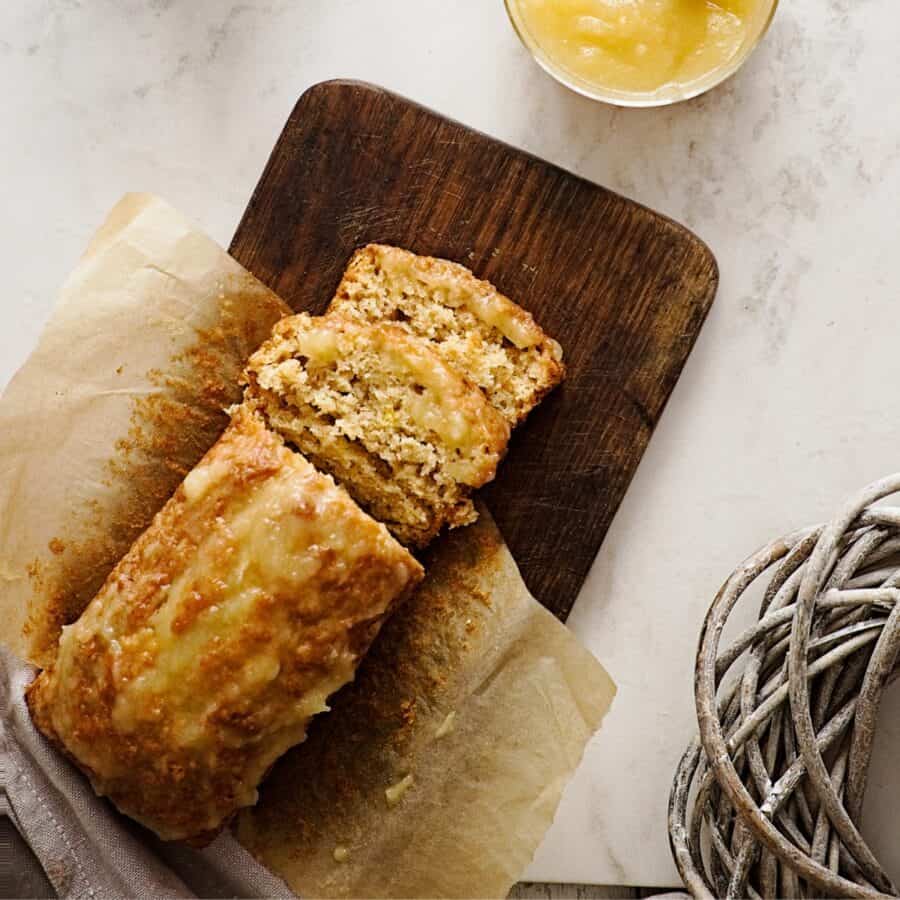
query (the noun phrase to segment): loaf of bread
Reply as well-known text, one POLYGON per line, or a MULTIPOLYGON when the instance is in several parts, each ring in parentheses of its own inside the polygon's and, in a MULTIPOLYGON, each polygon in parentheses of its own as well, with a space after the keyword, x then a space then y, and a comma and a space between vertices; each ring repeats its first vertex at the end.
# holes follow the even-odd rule
POLYGON ((563 378, 562 352, 525 311, 459 265, 373 244, 354 255, 327 316, 295 315, 279 321, 243 371, 244 400, 232 410, 231 425, 123 557, 77 622, 63 629, 57 656, 28 689, 28 705, 37 727, 88 775, 96 791, 165 840, 208 841, 240 808, 256 803, 258 785, 276 759, 304 738, 310 718, 326 709, 328 696, 348 682, 386 617, 420 582, 424 571, 403 545, 423 548, 444 528, 468 524, 477 518, 470 494, 493 478, 514 426, 563 378))
POLYGON ((446 362, 480 387, 513 428, 565 377, 560 344, 544 333, 529 313, 463 266, 442 259, 420 256, 399 248, 373 244, 358 250, 351 260, 328 311, 359 322, 389 322, 429 341, 446 362))
POLYGON ((327 697, 348 681, 386 616, 422 579, 421 565, 380 525, 359 509, 350 497, 244 408, 238 410, 228 430, 187 478, 114 570, 78 622, 64 629, 55 663, 32 683, 27 699, 36 725, 89 776, 96 791, 164 839, 208 839, 241 807, 256 803, 258 784, 278 756, 304 738, 310 717, 326 709, 327 697))
POLYGON ((250 359, 245 372, 245 404, 265 419, 267 425, 307 456, 318 468, 333 475, 372 516, 384 523, 402 543, 417 547, 426 545, 443 527, 465 525, 476 519, 469 493, 493 478, 510 436, 508 424, 486 397, 438 354, 428 342, 393 324, 364 324, 337 315, 315 318, 302 314, 277 322, 271 338, 250 359))

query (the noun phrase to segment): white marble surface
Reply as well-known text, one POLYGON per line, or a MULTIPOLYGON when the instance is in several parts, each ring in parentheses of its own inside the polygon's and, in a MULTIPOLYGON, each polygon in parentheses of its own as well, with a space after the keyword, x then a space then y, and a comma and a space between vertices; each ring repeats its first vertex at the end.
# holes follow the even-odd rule
MULTIPOLYGON (((571 95, 540 72, 518 44, 504 17, 501 0, 227 0, 13 0, 0 5, 0 154, 3 207, 0 242, 4 289, 0 307, 0 384, 28 354, 57 288, 107 209, 127 189, 158 191, 227 242, 294 100, 310 83, 342 75, 378 82, 661 210, 693 227, 715 250, 723 274, 718 300, 581 596, 570 623, 619 681, 620 695, 600 739, 593 745, 529 874, 534 879, 643 884, 674 882, 665 835, 665 809, 671 771, 692 731, 691 671, 697 633, 708 602, 734 564, 770 536, 828 515, 845 492, 900 467, 900 355, 896 351, 900 166, 899 58, 896 47, 900 10, 894 0, 786 0, 765 43, 738 76, 706 98, 665 110, 615 111, 571 95)), ((898 842, 890 813, 900 796, 900 782, 885 788, 889 739, 900 746, 900 726, 882 738, 868 825, 883 852, 898 842)), ((900 851, 894 846, 894 874, 900 874, 900 851)))

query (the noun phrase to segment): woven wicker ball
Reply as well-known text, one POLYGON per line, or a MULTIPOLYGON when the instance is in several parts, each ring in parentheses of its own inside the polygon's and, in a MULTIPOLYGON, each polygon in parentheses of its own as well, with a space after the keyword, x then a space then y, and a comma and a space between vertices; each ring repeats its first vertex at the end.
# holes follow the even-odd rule
POLYGON ((873 484, 851 499, 830 523, 775 540, 743 563, 721 588, 705 619, 697 657, 695 688, 699 733, 679 765, 669 800, 669 834, 675 860, 687 888, 694 897, 850 897, 897 896, 897 890, 860 834, 859 825, 879 706, 885 688, 896 675, 900 633, 900 509, 881 502, 900 490, 900 473, 873 484), (739 601, 751 602, 752 593, 757 596, 758 621, 726 648, 720 646, 723 629, 739 601))

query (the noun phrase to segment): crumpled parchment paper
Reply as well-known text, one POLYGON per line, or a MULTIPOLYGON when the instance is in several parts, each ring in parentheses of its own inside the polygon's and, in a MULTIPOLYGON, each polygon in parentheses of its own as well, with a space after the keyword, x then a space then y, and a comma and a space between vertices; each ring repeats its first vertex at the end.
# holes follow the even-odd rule
MULTIPOLYGON (((444 537, 426 554, 427 578, 419 592, 389 620, 354 682, 333 698, 332 711, 315 720, 307 740, 279 762, 261 789, 260 803, 240 816, 235 828, 239 840, 298 893, 317 896, 502 897, 526 867, 553 817, 561 792, 616 692, 606 672, 558 621, 530 597, 489 514, 483 508, 480 523, 444 537)), ((5 618, 2 640, 22 658, 44 667, 51 662, 60 627, 76 618, 119 558, 225 426, 224 408, 239 398, 238 370, 287 307, 165 202, 146 195, 129 195, 115 208, 68 283, 38 346, 0 400, 0 612, 5 618)))

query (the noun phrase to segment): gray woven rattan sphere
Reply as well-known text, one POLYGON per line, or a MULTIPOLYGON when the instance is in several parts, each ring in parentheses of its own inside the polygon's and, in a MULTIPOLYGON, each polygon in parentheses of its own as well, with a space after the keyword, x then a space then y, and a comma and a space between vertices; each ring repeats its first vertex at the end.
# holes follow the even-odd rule
POLYGON ((881 502, 900 490, 900 473, 873 484, 851 499, 831 522, 777 539, 744 562, 724 584, 706 616, 698 650, 695 684, 699 734, 681 760, 670 797, 669 828, 673 854, 685 884, 695 897, 870 897, 897 894, 897 890, 861 836, 859 825, 879 706, 885 688, 895 675, 900 639, 900 509, 881 502), (761 579, 765 588, 756 623, 726 648, 720 646, 723 629, 736 606, 761 579))

